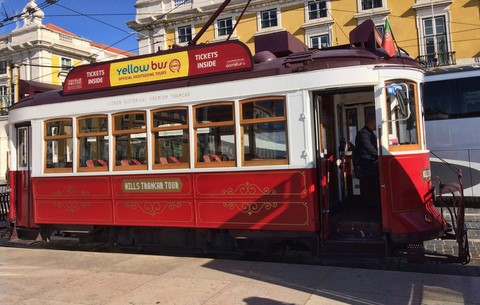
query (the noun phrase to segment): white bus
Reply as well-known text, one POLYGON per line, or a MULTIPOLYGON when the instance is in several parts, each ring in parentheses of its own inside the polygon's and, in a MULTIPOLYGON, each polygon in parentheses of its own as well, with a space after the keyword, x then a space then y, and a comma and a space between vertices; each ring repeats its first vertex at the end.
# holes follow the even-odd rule
POLYGON ((426 123, 427 145, 431 152, 431 168, 433 176, 439 176, 443 178, 455 178, 456 174, 452 167, 462 170, 465 189, 464 193, 468 203, 480 204, 480 65, 473 66, 450 68, 440 68, 427 72, 424 93, 424 110, 426 123), (449 166, 443 163, 440 158, 452 164, 449 166))

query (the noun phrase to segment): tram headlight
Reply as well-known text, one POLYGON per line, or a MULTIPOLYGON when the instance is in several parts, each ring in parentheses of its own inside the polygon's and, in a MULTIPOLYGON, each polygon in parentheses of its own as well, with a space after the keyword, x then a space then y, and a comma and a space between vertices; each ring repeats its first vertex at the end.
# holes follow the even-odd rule
POLYGON ((427 213, 424 215, 424 220, 428 223, 432 223, 433 219, 433 216, 431 214, 427 213))
POLYGON ((430 168, 426 168, 428 169, 423 169, 422 174, 423 181, 424 180, 429 181, 431 178, 431 173, 430 168))

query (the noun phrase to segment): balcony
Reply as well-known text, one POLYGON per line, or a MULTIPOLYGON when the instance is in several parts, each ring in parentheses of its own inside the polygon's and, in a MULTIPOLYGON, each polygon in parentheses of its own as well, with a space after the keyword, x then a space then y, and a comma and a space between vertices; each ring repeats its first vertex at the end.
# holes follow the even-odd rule
POLYGON ((446 52, 444 53, 438 53, 430 54, 422 56, 418 56, 416 59, 424 68, 428 68, 455 65, 456 63, 455 52, 446 52))

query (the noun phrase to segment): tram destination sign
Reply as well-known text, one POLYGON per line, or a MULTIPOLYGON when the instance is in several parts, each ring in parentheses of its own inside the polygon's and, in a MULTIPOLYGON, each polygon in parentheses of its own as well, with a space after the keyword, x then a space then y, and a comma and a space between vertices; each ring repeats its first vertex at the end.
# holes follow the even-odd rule
POLYGON ((167 193, 176 192, 181 192, 182 188, 182 183, 180 179, 174 178, 159 178, 157 179, 126 179, 122 181, 122 187, 123 191, 127 193, 135 192, 169 192, 167 193))
POLYGON ((64 94, 77 93, 123 86, 165 81, 182 78, 251 70, 253 68, 251 51, 242 43, 235 40, 221 43, 201 45, 189 48, 184 48, 147 56, 140 56, 123 60, 74 67, 67 76, 63 88, 64 94))

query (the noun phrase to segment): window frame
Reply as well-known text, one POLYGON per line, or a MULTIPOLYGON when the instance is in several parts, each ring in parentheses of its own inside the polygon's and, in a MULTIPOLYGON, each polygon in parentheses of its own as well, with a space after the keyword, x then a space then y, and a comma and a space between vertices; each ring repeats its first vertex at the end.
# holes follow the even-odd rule
POLYGON ((194 135, 193 133, 194 149, 194 166, 197 168, 224 167, 232 167, 236 166, 238 156, 236 152, 237 138, 237 133, 235 123, 235 109, 236 111, 235 103, 231 101, 225 101, 221 102, 215 102, 195 105, 192 109, 193 124, 194 135), (234 142, 233 144, 235 156, 235 160, 223 160, 220 162, 216 161, 210 162, 199 162, 198 149, 198 129, 202 128, 221 127, 229 127, 229 126, 233 128, 233 134, 234 142), (196 120, 196 114, 198 109, 206 107, 215 106, 220 106, 223 105, 232 106, 232 119, 228 121, 215 122, 205 123, 198 123, 196 120))
POLYGON ((65 57, 61 57, 60 62, 61 60, 61 70, 64 71, 68 71, 72 69, 73 68, 72 59, 70 58, 65 57))
POLYGON ((384 0, 357 0, 358 6, 358 10, 359 12, 363 12, 371 10, 377 10, 381 9, 386 8, 386 1, 384 0), (373 7, 369 8, 364 8, 364 3, 366 2, 372 2, 372 7, 374 3, 375 5, 375 2, 381 2, 381 5, 373 7))
POLYGON ((7 74, 9 69, 7 60, 0 60, 0 74, 7 74))
POLYGON ((306 1, 306 21, 322 20, 329 17, 329 9, 328 0, 319 0, 315 1, 309 0, 310 1, 306 1), (311 5, 313 4, 317 4, 317 8, 313 11, 311 9, 311 5), (311 13, 316 13, 318 17, 312 18, 312 17, 311 13), (320 3, 323 3, 325 7, 324 8, 320 8, 320 3), (325 11, 325 16, 320 16, 322 11, 325 11))
POLYGON ((241 133, 240 131, 241 154, 241 162, 242 166, 254 166, 277 165, 289 165, 289 154, 288 125, 286 103, 286 96, 265 96, 263 97, 258 97, 246 99, 239 102, 239 110, 241 133), (272 159, 250 160, 245 160, 244 141, 244 125, 252 125, 262 123, 274 123, 276 122, 285 122, 286 154, 286 158, 280 160, 272 159), (264 100, 283 100, 283 105, 284 111, 283 116, 279 116, 266 118, 255 119, 243 119, 243 108, 244 104, 264 100))
POLYGON ((43 141, 44 145, 44 156, 43 161, 44 165, 43 167, 45 173, 73 173, 74 163, 74 138, 73 136, 74 132, 73 127, 74 127, 72 118, 58 118, 54 119, 46 120, 43 122, 44 132, 44 137, 43 141), (69 138, 72 142, 72 162, 71 160, 72 166, 68 167, 67 166, 63 167, 48 168, 47 165, 48 150, 48 146, 47 142, 54 140, 68 140, 69 138), (59 122, 62 121, 69 121, 72 129, 70 133, 66 134, 48 135, 48 127, 47 129, 48 124, 55 122, 59 122))
POLYGON ((446 63, 448 60, 448 53, 451 52, 450 49, 449 39, 447 25, 447 19, 445 15, 441 15, 437 16, 433 16, 423 17, 422 20, 423 33, 422 38, 422 43, 424 55, 428 57, 436 58, 440 60, 442 54, 447 57, 446 63), (433 30, 432 34, 426 34, 427 29, 426 22, 431 20, 433 30), (439 19, 442 19, 441 22, 444 31, 441 34, 437 33, 438 23, 439 19), (433 53, 428 53, 429 46, 427 42, 429 40, 433 41, 433 53), (443 44, 440 45, 439 38, 443 38, 444 40, 443 44), (440 46, 445 47, 445 51, 441 53, 440 46), (434 24, 436 29, 433 29, 434 24))
MULTIPOLYGON (((331 46, 331 42, 329 33, 324 34, 316 35, 309 36, 309 47, 311 48, 315 48, 314 45, 313 40, 315 39, 319 39, 320 42, 322 38, 326 38, 328 41, 327 43, 328 45, 324 47, 327 48, 331 46)), ((321 45, 323 44, 321 43, 316 47, 319 49, 325 48, 321 45)))
POLYGON ((228 37, 231 33, 232 37, 234 35, 234 31, 233 31, 235 24, 234 18, 232 17, 227 17, 223 18, 220 18, 216 20, 215 25, 215 34, 216 38, 219 38, 228 37), (222 27, 220 26, 220 22, 226 21, 229 20, 230 20, 231 23, 230 28, 226 27, 222 27), (225 34, 221 34, 220 31, 226 29, 227 31, 227 33, 225 34))
MULTIPOLYGON (((109 171, 110 165, 109 160, 106 161, 107 166, 100 166, 102 165, 91 167, 85 166, 81 166, 80 157, 81 159, 81 138, 96 137, 101 137, 101 136, 109 138, 109 120, 108 115, 104 114, 93 114, 95 115, 82 116, 76 118, 77 130, 76 136, 77 144, 77 172, 92 172, 101 171, 99 172, 109 171), (90 118, 106 118, 107 127, 106 131, 102 131, 87 133, 80 133, 80 121, 90 118)), ((110 142, 108 139, 108 144, 109 148, 107 154, 110 160, 110 142)))
POLYGON ((279 8, 277 7, 271 7, 269 8, 265 8, 265 9, 258 12, 257 13, 257 28, 258 32, 268 32, 272 31, 281 30, 281 12, 279 8), (272 12, 270 11, 275 11, 277 24, 276 26, 272 26, 264 27, 262 26, 263 20, 263 13, 266 12, 272 12))
POLYGON ((149 152, 148 137, 148 132, 147 123, 148 125, 147 116, 147 111, 143 110, 134 110, 130 111, 126 111, 118 113, 112 114, 112 124, 111 133, 113 138, 111 151, 113 156, 113 171, 138 170, 147 170, 150 156, 149 152), (134 164, 127 165, 117 165, 117 136, 122 135, 127 135, 129 136, 133 134, 145 134, 145 150, 145 164, 138 165, 134 164), (132 115, 135 117, 138 114, 143 114, 145 119, 145 123, 144 128, 136 128, 121 130, 116 130, 115 122, 115 118, 119 116, 132 115))
POLYGON ((176 35, 175 40, 177 45, 185 45, 189 43, 193 40, 194 34, 194 27, 190 24, 182 26, 180 26, 176 27, 175 31, 176 35), (181 35, 180 31, 182 30, 180 29, 188 29, 186 28, 190 29, 190 39, 186 41, 181 41, 181 38, 185 36, 187 35, 181 35))
POLYGON ((164 108, 158 108, 150 111, 151 123, 151 127, 150 131, 151 137, 151 147, 152 155, 151 153, 152 165, 152 169, 159 169, 182 168, 190 168, 190 154, 191 156, 190 141, 191 136, 190 134, 189 111, 188 107, 166 107, 164 108), (165 131, 176 131, 178 130, 187 131, 188 137, 188 144, 187 153, 188 160, 187 162, 175 163, 176 162, 166 164, 156 163, 155 159, 156 149, 155 137, 155 133, 165 131), (155 113, 170 110, 186 110, 186 124, 173 126, 157 127, 153 126, 154 122, 154 117, 155 113))
POLYGON ((420 130, 425 128, 421 123, 421 119, 420 104, 419 100, 420 96, 419 93, 418 84, 409 80, 397 79, 385 81, 385 87, 384 91, 385 97, 385 108, 386 114, 385 126, 387 134, 387 141, 389 151, 395 152, 396 151, 405 151, 420 150, 422 147, 422 138, 423 132, 420 130), (416 131, 417 143, 413 144, 400 144, 400 143, 396 145, 390 144, 390 140, 388 138, 390 134, 390 121, 388 106, 387 104, 388 94, 386 90, 387 85, 393 83, 400 83, 402 82, 413 86, 414 93, 415 99, 415 109, 410 111, 415 114, 416 131))

